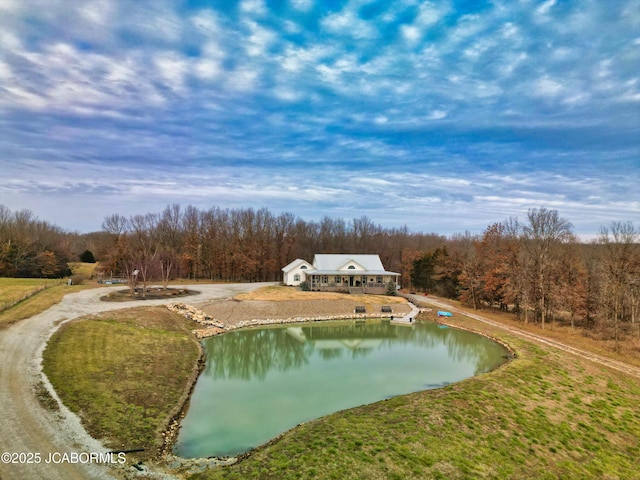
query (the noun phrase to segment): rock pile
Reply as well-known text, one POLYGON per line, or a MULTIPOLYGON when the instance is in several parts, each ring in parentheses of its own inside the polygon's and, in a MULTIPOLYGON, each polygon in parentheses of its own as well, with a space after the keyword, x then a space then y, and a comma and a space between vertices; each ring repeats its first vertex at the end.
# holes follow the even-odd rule
POLYGON ((193 306, 182 303, 171 303, 167 305, 168 309, 183 316, 188 319, 205 326, 207 328, 193 330, 192 333, 199 339, 217 335, 229 328, 223 323, 215 319, 193 306))

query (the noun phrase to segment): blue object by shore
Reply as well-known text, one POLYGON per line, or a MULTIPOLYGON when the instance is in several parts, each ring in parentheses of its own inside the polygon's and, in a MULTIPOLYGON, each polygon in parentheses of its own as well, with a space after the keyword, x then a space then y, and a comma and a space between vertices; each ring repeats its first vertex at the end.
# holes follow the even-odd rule
POLYGON ((451 317, 454 315, 450 312, 446 311, 438 311, 437 314, 440 317, 451 317))

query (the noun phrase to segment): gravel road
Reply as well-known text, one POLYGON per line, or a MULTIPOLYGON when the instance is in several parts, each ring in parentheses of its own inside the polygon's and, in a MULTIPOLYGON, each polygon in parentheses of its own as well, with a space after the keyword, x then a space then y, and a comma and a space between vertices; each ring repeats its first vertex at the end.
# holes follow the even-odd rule
MULTIPOLYGON (((48 339, 61 323, 89 314, 132 307, 168 304, 176 299, 121 302, 101 302, 99 298, 114 290, 108 287, 81 291, 65 296, 61 302, 42 313, 14 324, 5 330, 0 330, 0 443, 0 479, 54 479, 75 480, 113 478, 113 470, 104 465, 90 461, 89 452, 103 453, 108 452, 99 442, 88 435, 75 415, 62 406, 60 412, 43 408, 36 394, 37 386, 43 381, 53 397, 58 398, 41 371, 42 353, 48 339), (77 459, 70 456, 81 454, 77 459), (51 457, 54 461, 47 463, 51 457)), ((192 303, 206 302, 231 297, 239 293, 253 290, 273 283, 254 283, 248 284, 191 285, 184 287, 198 290, 200 294, 180 299, 192 303)))

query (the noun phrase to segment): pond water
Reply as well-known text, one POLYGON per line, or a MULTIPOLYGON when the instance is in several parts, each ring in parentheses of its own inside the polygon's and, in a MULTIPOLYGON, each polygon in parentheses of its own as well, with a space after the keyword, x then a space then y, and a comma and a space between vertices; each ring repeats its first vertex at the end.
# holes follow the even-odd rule
POLYGON ((365 323, 345 322, 330 322, 241 330, 203 340, 207 365, 197 382, 175 446, 175 453, 183 457, 229 456, 239 454, 264 443, 298 424, 341 410, 412 392, 441 387, 493 369, 505 362, 508 352, 504 347, 482 336, 429 322, 415 324, 411 326, 394 325, 383 321, 369 320, 365 323))

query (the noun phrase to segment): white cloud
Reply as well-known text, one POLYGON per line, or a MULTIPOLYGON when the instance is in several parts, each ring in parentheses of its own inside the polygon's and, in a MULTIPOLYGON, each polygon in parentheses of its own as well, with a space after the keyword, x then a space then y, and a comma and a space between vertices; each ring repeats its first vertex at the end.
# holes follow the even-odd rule
POLYGON ((247 24, 251 32, 246 46, 246 50, 249 55, 255 57, 265 55, 272 43, 276 40, 277 36, 274 32, 261 26, 255 22, 251 21, 246 21, 247 24))
POLYGON ((446 2, 440 2, 436 3, 432 2, 424 2, 420 4, 418 16, 417 14, 416 24, 426 27, 434 25, 440 22, 445 15, 450 10, 446 2))
POLYGON ((240 5, 240 11, 253 15, 264 15, 268 12, 263 0, 243 0, 240 5))
POLYGON ((113 18, 115 11, 115 3, 108 0, 94 0, 89 3, 79 3, 77 6, 78 10, 83 22, 88 22, 93 28, 98 27, 105 27, 109 25, 113 18))
POLYGON ((193 71, 196 76, 203 80, 212 80, 224 73, 223 62, 225 55, 220 45, 213 41, 205 43, 202 48, 200 57, 193 62, 193 71))
POLYGON ((30 109, 41 109, 46 107, 48 103, 47 99, 42 96, 15 85, 6 85, 3 89, 7 94, 0 95, 0 102, 4 103, 7 106, 19 106, 30 109))
POLYGON ((400 29, 402 35, 407 42, 412 46, 417 45, 431 27, 439 23, 449 10, 448 4, 440 3, 425 2, 420 4, 418 13, 411 24, 402 25, 400 29))
POLYGON ((0 11, 4 11, 6 15, 9 11, 10 13, 17 12, 21 7, 21 2, 18 0, 0 0, 0 11))
POLYGON ((410 44, 415 45, 421 38, 423 34, 420 28, 414 25, 403 25, 401 28, 401 32, 403 36, 410 44))
POLYGON ((557 0, 547 0, 536 9, 536 13, 539 15, 546 15, 550 10, 556 3, 557 0))
POLYGON ((128 30, 150 41, 168 44, 174 44, 180 41, 184 32, 186 22, 173 11, 173 4, 164 5, 159 3, 152 3, 152 6, 141 4, 135 4, 136 8, 121 17, 122 26, 126 26, 128 30))
POLYGON ((313 0, 291 0, 291 5, 296 9, 302 11, 308 11, 313 5, 313 0))
POLYGON ((343 11, 330 14, 321 20, 321 24, 324 29, 330 33, 347 36, 360 40, 377 38, 378 33, 373 24, 358 17, 357 13, 349 10, 343 10, 343 11))
POLYGON ((254 69, 247 67, 241 67, 237 69, 227 72, 226 83, 228 89, 239 91, 247 91, 252 90, 256 87, 259 76, 259 73, 254 69))
POLYGON ((182 93, 185 89, 185 78, 189 69, 188 63, 185 58, 174 52, 161 52, 155 56, 154 63, 160 75, 164 80, 166 85, 177 93, 182 93))
POLYGON ((191 17, 191 23, 198 31, 206 36, 214 36, 218 35, 221 29, 217 14, 213 11, 208 9, 204 9, 199 11, 191 17))
POLYGON ((429 120, 437 120, 442 119, 447 117, 447 112, 443 110, 435 110, 431 112, 431 114, 426 118, 429 120))
POLYGON ((562 84, 546 76, 537 81, 535 84, 535 92, 538 96, 549 97, 556 97, 564 92, 565 88, 562 84))
POLYGON ((0 79, 5 80, 6 80, 10 79, 13 75, 12 71, 10 67, 7 63, 0 61, 0 79))
POLYGON ((500 71, 503 76, 508 76, 512 74, 517 68, 525 63, 528 58, 527 54, 523 52, 515 53, 508 53, 505 58, 503 63, 500 67, 500 71))

